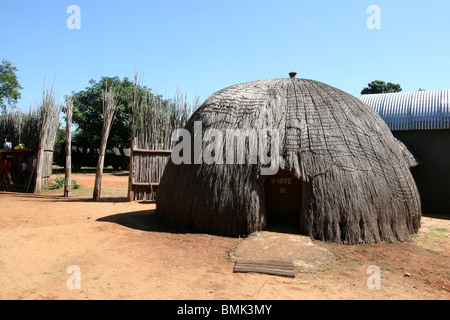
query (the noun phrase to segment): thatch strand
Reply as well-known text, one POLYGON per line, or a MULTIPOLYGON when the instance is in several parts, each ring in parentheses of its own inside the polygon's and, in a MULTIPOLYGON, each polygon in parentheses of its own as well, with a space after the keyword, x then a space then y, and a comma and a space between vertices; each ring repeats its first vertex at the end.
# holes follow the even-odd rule
MULTIPOLYGON (((301 231, 316 239, 352 244, 403 241, 419 229, 421 212, 419 194, 409 168, 417 163, 405 147, 395 139, 387 126, 376 112, 356 98, 337 89, 316 81, 292 78, 263 80, 237 85, 221 90, 206 100, 190 119, 185 128, 193 135, 195 121, 202 121, 203 131, 213 128, 223 131, 237 128, 266 129, 278 129, 280 137, 279 161, 281 169, 290 171, 307 184, 306 197, 303 206, 301 231)), ((192 228, 199 231, 230 235, 246 235, 264 228, 266 224, 264 182, 267 177, 260 175, 261 165, 175 164, 170 160, 161 181, 157 196, 158 217, 164 222, 183 228, 192 228)))

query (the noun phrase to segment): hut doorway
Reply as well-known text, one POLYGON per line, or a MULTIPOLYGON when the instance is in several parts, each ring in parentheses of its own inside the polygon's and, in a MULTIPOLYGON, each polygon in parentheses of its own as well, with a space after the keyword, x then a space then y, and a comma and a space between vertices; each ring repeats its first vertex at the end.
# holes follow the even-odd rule
POLYGON ((302 211, 305 185, 306 183, 299 179, 290 171, 280 169, 276 175, 268 177, 267 178, 264 183, 266 214, 267 229, 275 229, 283 231, 300 232, 300 227, 302 220, 302 211))

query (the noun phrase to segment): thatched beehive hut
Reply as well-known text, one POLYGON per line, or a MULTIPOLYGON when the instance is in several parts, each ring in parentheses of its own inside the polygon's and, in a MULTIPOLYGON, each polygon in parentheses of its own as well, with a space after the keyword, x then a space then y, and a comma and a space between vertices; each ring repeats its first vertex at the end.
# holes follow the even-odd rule
MULTIPOLYGON (((409 168, 416 164, 411 154, 391 133, 387 126, 375 111, 356 98, 331 86, 315 81, 296 78, 294 73, 290 78, 261 80, 232 86, 215 93, 192 115, 185 128, 196 141, 193 130, 201 124, 202 135, 212 128, 225 134, 228 129, 277 130, 279 137, 278 149, 267 155, 278 156, 279 171, 272 175, 261 175, 263 165, 260 160, 253 164, 247 151, 243 151, 247 162, 238 164, 198 162, 193 147, 190 157, 192 161, 176 164, 171 160, 166 167, 157 194, 157 215, 161 221, 180 228, 223 235, 245 235, 262 230, 269 224, 279 222, 297 225, 302 233, 320 240, 352 244, 402 241, 419 230, 421 213, 420 199, 409 168)), ((204 149, 211 145, 203 136, 202 145, 204 149)), ((227 144, 223 144, 222 151, 226 152, 227 144)))

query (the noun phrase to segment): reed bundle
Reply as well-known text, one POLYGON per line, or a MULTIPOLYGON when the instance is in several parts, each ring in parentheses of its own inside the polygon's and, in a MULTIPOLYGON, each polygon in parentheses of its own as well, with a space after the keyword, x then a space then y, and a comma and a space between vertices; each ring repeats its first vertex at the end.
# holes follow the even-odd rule
POLYGON ((51 178, 53 159, 53 151, 54 143, 59 123, 60 107, 56 104, 53 93, 53 89, 52 87, 44 92, 42 104, 39 109, 39 141, 37 150, 36 173, 35 193, 38 193, 42 191, 43 187, 51 183, 51 178))
POLYGON ((110 132, 114 117, 117 107, 117 103, 115 95, 115 90, 114 86, 105 88, 103 100, 103 121, 101 139, 99 154, 94 187, 93 196, 93 200, 99 200, 101 197, 101 183, 103 171, 105 154, 108 137, 110 132))

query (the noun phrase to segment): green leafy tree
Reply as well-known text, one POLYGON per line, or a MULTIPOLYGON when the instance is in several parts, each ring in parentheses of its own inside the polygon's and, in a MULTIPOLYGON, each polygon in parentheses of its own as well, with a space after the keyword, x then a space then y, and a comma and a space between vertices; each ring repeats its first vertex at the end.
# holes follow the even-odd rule
POLYGON ((0 65, 0 107, 4 112, 8 107, 15 108, 16 104, 20 98, 21 94, 19 90, 23 89, 19 83, 16 73, 19 70, 14 66, 10 62, 6 60, 2 60, 2 62, 0 65))
POLYGON ((128 102, 133 90, 134 83, 125 78, 121 80, 117 77, 103 77, 100 81, 90 80, 89 85, 86 89, 81 91, 72 93, 73 101, 73 122, 77 127, 77 132, 76 141, 79 146, 94 147, 99 147, 103 121, 102 101, 105 88, 112 85, 116 88, 116 95, 118 103, 118 107, 111 130, 108 141, 108 147, 128 147, 130 139, 130 131, 131 113, 128 102))
MULTIPOLYGON (((107 148, 111 148, 118 147, 123 157, 124 155, 123 149, 129 147, 130 143, 131 124, 132 120, 131 100, 133 99, 134 83, 127 78, 121 80, 117 77, 102 77, 99 81, 89 80, 89 86, 84 90, 72 93, 73 103, 73 122, 76 126, 76 138, 74 139, 78 146, 99 148, 100 143, 103 121, 102 101, 105 88, 113 85, 115 89, 115 96, 117 100, 117 108, 109 136, 108 141, 107 148)), ((137 85, 138 94, 143 97, 147 94, 153 96, 150 89, 145 86, 137 85)), ((169 102, 164 100, 164 104, 169 102)))
POLYGON ((368 85, 369 86, 362 89, 361 94, 373 94, 384 93, 401 92, 402 90, 401 86, 399 84, 395 84, 390 82, 387 83, 383 81, 379 80, 375 80, 368 84, 368 85))
MULTIPOLYGON (((117 77, 102 77, 99 81, 89 80, 89 86, 84 90, 72 93, 73 105, 73 123, 76 128, 74 141, 81 147, 91 147, 98 148, 100 144, 101 135, 103 123, 103 95, 106 87, 115 87, 115 98, 117 102, 117 107, 108 140, 107 148, 119 148, 121 154, 125 160, 123 149, 130 147, 131 129, 133 114, 132 108, 134 100, 148 103, 150 112, 138 120, 140 124, 144 123, 153 124, 149 127, 155 128, 152 133, 162 139, 160 136, 166 134, 164 121, 170 121, 175 123, 182 122, 179 118, 186 112, 192 109, 192 105, 185 100, 181 95, 177 96, 173 99, 164 99, 159 95, 153 94, 150 89, 143 85, 136 84, 136 98, 135 95, 135 82, 129 80, 126 77, 122 80, 117 77)), ((198 106, 198 99, 193 104, 198 106)))

